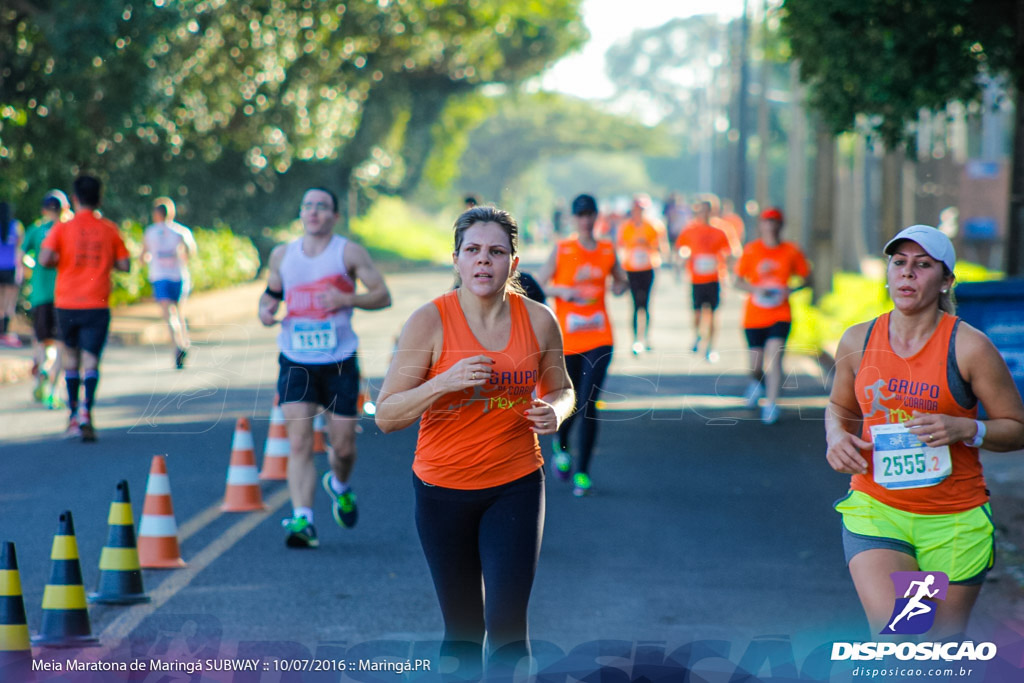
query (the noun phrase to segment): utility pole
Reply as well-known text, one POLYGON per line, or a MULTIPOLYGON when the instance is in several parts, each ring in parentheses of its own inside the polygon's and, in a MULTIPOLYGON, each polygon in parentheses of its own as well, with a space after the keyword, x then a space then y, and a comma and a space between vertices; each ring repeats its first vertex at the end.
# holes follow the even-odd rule
POLYGON ((735 104, 735 125, 730 133, 730 142, 735 137, 735 151, 730 183, 730 194, 738 214, 746 219, 746 153, 748 133, 747 128, 747 93, 749 86, 748 50, 749 36, 748 0, 744 0, 740 22, 740 33, 738 49, 739 76, 735 104))
POLYGON ((768 177, 769 115, 768 93, 769 79, 768 42, 769 37, 768 16, 768 0, 764 0, 762 8, 761 37, 762 53, 760 69, 760 97, 758 101, 757 133, 759 143, 756 176, 755 198, 760 212, 770 203, 774 203, 769 196, 768 177))

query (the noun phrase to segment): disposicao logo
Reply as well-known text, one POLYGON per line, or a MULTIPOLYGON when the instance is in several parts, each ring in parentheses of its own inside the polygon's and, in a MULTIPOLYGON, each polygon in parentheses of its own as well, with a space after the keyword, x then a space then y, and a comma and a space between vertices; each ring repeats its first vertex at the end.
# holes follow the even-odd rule
POLYGON ((906 635, 917 635, 926 633, 933 626, 937 600, 945 600, 949 584, 948 576, 942 572, 901 571, 891 573, 890 577, 894 585, 897 598, 891 615, 885 628, 879 632, 883 635, 899 634, 906 635))
MULTIPOLYGON (((880 631, 880 635, 920 635, 930 630, 934 623, 937 601, 945 599, 949 584, 948 576, 942 572, 903 571, 891 573, 890 577, 894 585, 897 597, 891 614, 885 627, 880 631)), ((831 660, 878 660, 888 656, 893 656, 900 660, 937 661, 985 661, 993 659, 997 653, 997 646, 990 642, 975 643, 971 641, 959 642, 837 642, 832 645, 831 660)))

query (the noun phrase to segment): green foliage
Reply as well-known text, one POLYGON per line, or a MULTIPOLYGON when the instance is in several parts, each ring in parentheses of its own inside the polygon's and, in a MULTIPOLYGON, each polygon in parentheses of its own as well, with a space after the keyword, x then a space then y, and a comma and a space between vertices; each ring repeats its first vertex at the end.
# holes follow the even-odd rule
POLYGON ((785 0, 782 28, 790 40, 793 56, 800 60, 801 78, 810 88, 810 102, 836 134, 853 129, 857 115, 867 115, 870 128, 876 131, 890 149, 911 141, 907 125, 916 120, 920 109, 942 109, 949 101, 977 99, 980 95, 978 76, 980 72, 994 73, 1009 66, 1008 54, 1012 51, 1012 25, 1013 3, 1001 0, 797 0, 785 0))
MULTIPOLYGON (((795 350, 816 354, 823 350, 834 352, 843 332, 852 325, 872 319, 891 309, 892 303, 885 288, 884 279, 871 278, 861 274, 839 272, 834 275, 831 291, 822 298, 818 306, 811 305, 811 292, 803 289, 792 296, 793 320, 792 332, 787 345, 795 350)), ((1003 274, 973 263, 958 262, 955 273, 957 282, 989 281, 1001 279, 1003 274)))
POLYGON ((728 26, 711 14, 675 19, 660 26, 635 31, 630 38, 611 47, 607 54, 607 75, 616 88, 616 99, 638 101, 646 112, 656 113, 658 119, 665 117, 667 125, 677 132, 685 132, 708 106, 723 113, 728 109, 730 78, 724 77, 730 68, 727 62, 731 51, 729 43, 728 26))
POLYGON ((603 152, 622 151, 657 154, 671 149, 661 130, 649 128, 631 119, 602 112, 586 101, 571 97, 549 93, 509 95, 499 99, 497 114, 491 117, 472 133, 469 146, 462 160, 462 173, 458 185, 462 190, 478 193, 488 200, 510 205, 523 175, 541 159, 561 157, 584 150, 603 152))
MULTIPOLYGON (((435 196, 450 188, 459 175, 459 163, 470 143, 470 134, 490 116, 494 114, 497 108, 497 104, 494 99, 485 97, 478 93, 451 99, 434 127, 432 134, 434 141, 432 152, 426 163, 423 193, 435 196)), ((430 202, 437 207, 438 202, 430 202)))
POLYGON ((398 198, 381 197, 366 214, 352 221, 350 225, 350 231, 355 239, 369 250, 375 259, 385 261, 399 260, 412 262, 443 263, 448 262, 453 249, 451 229, 440 220, 425 215, 415 210, 398 198))
POLYGON ((66 187, 81 170, 98 174, 108 187, 104 206, 111 215, 145 215, 152 196, 165 193, 178 200, 182 216, 196 225, 225 221, 239 228, 279 224, 291 216, 294 196, 312 184, 338 187, 344 201, 351 180, 363 190, 412 192, 434 140, 430 133, 447 100, 490 83, 514 84, 539 72, 586 39, 577 0, 353 0, 349 2, 266 0, 238 3, 221 0, 155 0, 127 5, 113 0, 20 0, 0 6, 0 102, 0 195, 32 208, 50 187, 66 187))
MULTIPOLYGON (((217 289, 249 281, 255 277, 260 267, 260 261, 255 247, 250 239, 236 235, 226 226, 220 225, 212 229, 192 228, 197 247, 197 255, 190 260, 189 267, 193 292, 217 289)), ((121 224, 121 235, 131 256, 132 270, 127 273, 116 272, 113 276, 114 285, 110 301, 112 307, 136 302, 152 296, 152 288, 148 281, 146 268, 141 265, 142 241, 144 228, 139 222, 127 221, 121 224)))

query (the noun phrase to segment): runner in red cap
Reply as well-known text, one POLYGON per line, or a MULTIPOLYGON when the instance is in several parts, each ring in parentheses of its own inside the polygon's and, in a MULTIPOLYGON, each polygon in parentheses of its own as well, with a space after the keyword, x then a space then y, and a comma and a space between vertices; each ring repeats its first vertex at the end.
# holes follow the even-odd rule
POLYGON ((779 412, 776 404, 781 383, 781 364, 783 349, 791 324, 790 294, 806 286, 810 276, 810 268, 804 254, 794 243, 781 241, 780 237, 784 220, 782 212, 774 206, 762 212, 759 223, 760 238, 746 245, 737 265, 737 288, 749 293, 744 312, 743 325, 749 347, 752 379, 745 396, 748 407, 755 408, 763 395, 767 398, 761 412, 762 423, 772 424, 778 421, 779 412), (791 287, 793 278, 800 278, 799 286, 791 287))

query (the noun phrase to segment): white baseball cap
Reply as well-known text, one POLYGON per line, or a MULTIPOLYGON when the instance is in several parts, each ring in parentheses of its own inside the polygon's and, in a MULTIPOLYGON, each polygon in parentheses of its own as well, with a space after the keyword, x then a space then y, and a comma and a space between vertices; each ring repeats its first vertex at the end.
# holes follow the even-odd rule
POLYGON ((886 244, 883 251, 886 255, 890 255, 894 252, 896 243, 902 240, 910 240, 921 246, 930 257, 943 263, 948 269, 950 273, 954 272, 956 259, 955 251, 952 243, 947 235, 935 227, 924 225, 914 225, 903 229, 886 244))

